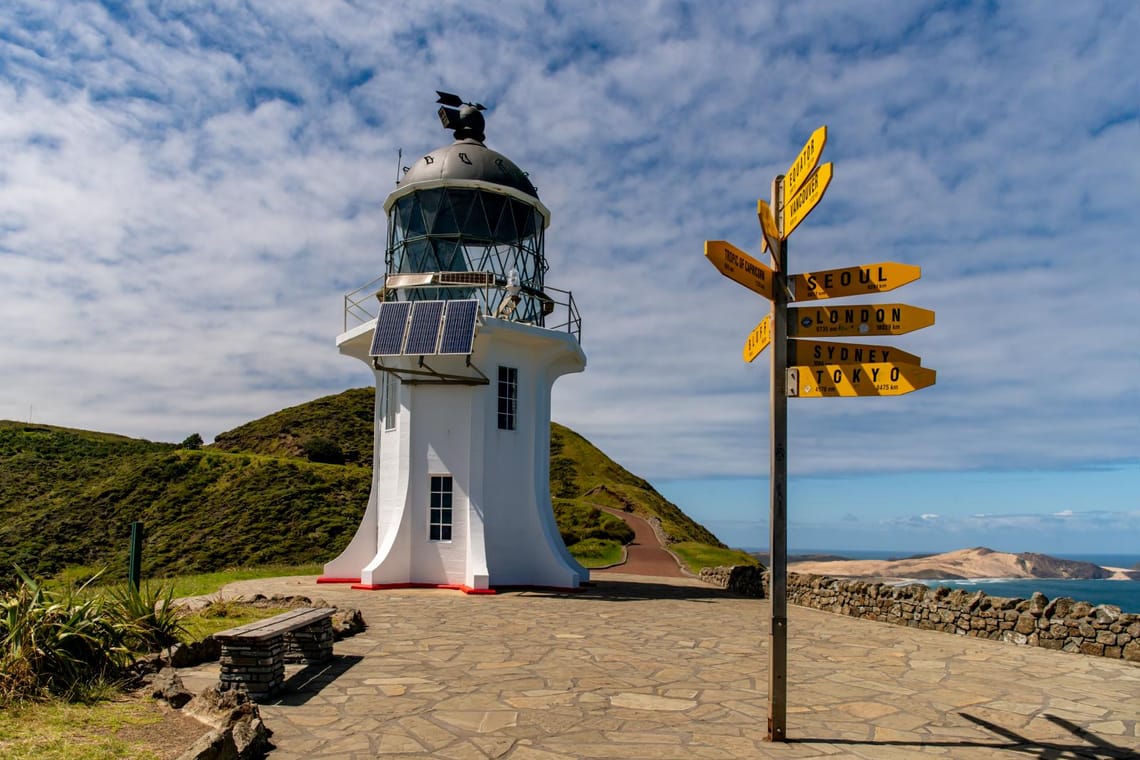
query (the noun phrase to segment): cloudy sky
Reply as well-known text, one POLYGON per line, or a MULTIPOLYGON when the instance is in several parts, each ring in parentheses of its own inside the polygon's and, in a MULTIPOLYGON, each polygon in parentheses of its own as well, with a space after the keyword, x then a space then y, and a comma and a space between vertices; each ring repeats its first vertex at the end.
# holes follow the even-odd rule
POLYGON ((702 256, 704 239, 726 239, 759 256, 755 208, 815 128, 826 123, 834 176, 825 198, 788 241, 793 272, 893 260, 922 266, 922 280, 872 300, 905 302, 936 311, 936 326, 885 342, 921 356, 938 374, 937 385, 905 397, 791 401, 789 405, 792 547, 930 549, 985 544, 1008 550, 1140 552, 1140 58, 1140 7, 1134 3, 558 2, 62 2, 7 0, 0 16, 0 416, 178 442, 194 431, 207 438, 271 411, 370 382, 368 370, 335 352, 345 293, 382 273, 386 223, 382 208, 400 165, 450 140, 435 118, 434 89, 449 90, 488 105, 488 143, 527 170, 554 217, 546 238, 550 285, 572 290, 583 314, 588 370, 556 385, 553 413, 736 545, 763 546, 767 539, 768 364, 741 362, 743 338, 767 310, 766 302, 718 274, 702 256))

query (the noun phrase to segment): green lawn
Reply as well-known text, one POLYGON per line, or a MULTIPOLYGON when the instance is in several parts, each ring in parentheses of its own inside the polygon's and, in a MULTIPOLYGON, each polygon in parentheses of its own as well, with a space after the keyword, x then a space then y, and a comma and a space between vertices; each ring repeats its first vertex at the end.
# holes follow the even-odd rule
POLYGON ((693 542, 680 542, 669 545, 670 549, 677 554, 692 572, 699 573, 702 568, 707 567, 745 565, 755 565, 760 564, 756 558, 742 551, 717 547, 706 544, 693 542))
POLYGON ((589 538, 578 542, 568 547, 571 554, 582 565, 587 568, 605 567, 623 561, 623 545, 617 541, 605 539, 589 538))
POLYGON ((226 585, 234 581, 301 575, 320 575, 323 571, 323 564, 307 564, 305 565, 269 565, 258 567, 235 568, 222 571, 193 575, 178 576, 172 579, 156 579, 152 582, 165 583, 174 581, 174 597, 206 595, 220 591, 226 585))

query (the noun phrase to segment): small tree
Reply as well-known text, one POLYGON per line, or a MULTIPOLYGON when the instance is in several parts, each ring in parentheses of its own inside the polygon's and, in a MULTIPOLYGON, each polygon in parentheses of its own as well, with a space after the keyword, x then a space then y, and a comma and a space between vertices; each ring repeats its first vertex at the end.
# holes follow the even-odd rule
POLYGON ((180 444, 180 448, 191 450, 199 450, 203 444, 203 440, 199 433, 194 433, 189 436, 180 444))

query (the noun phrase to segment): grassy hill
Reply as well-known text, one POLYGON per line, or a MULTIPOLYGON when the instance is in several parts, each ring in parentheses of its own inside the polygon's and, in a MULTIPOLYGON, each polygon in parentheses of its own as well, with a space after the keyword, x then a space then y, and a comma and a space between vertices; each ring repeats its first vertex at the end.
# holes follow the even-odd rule
MULTIPOLYGON (((356 529, 370 492, 373 390, 355 389, 283 410, 216 436, 215 443, 198 450, 103 433, 0 420, 0 586, 13 574, 7 571, 13 562, 42 577, 67 569, 109 566, 112 577, 124 577, 131 521, 144 521, 146 528, 143 571, 149 577, 262 564, 324 562, 337 555, 356 529), (327 464, 330 443, 344 464, 327 464)), ((629 541, 626 525, 596 508, 599 504, 658 519, 670 541, 724 546, 710 533, 657 493, 648 482, 630 473, 574 432, 554 423, 551 444, 551 484, 560 528, 567 544, 629 541)))
POLYGON ((248 452, 280 457, 308 457, 312 444, 317 441, 334 442, 343 454, 343 463, 370 466, 372 461, 374 390, 370 388, 358 388, 285 409, 218 435, 210 448, 231 452, 248 452))
POLYGON ((124 576, 131 521, 145 522, 146 534, 143 571, 149 576, 279 562, 288 564, 327 560, 332 546, 343 546, 355 531, 371 482, 370 468, 311 463, 307 461, 205 450, 195 451, 107 434, 0 421, 0 585, 8 578, 13 562, 40 576, 52 575, 67 567, 109 565, 113 576, 124 576))
POLYGON ((659 494, 648 481, 630 473, 577 433, 557 423, 551 423, 551 458, 550 475, 552 496, 557 499, 569 499, 577 502, 611 507, 631 512, 645 518, 658 518, 664 533, 671 542, 695 542, 725 548, 713 534, 659 494))

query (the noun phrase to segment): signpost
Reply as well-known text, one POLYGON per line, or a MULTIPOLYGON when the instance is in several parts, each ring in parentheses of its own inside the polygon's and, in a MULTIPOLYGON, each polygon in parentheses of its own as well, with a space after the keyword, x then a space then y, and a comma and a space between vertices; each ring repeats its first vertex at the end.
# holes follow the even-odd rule
POLYGON ((769 313, 760 322, 751 332, 747 338, 742 351, 742 358, 746 363, 750 363, 771 343, 772 333, 772 317, 769 313))
POLYGON ((792 275, 791 280, 795 302, 871 294, 889 291, 918 280, 921 275, 921 267, 893 262, 880 263, 792 275))
POLYGON ((936 371, 921 366, 921 357, 887 346, 826 341, 811 338, 905 334, 934 324, 934 312, 904 304, 865 304, 835 307, 789 307, 789 301, 808 301, 888 291, 919 279, 921 270, 915 266, 890 262, 788 275, 788 237, 823 198, 832 177, 832 163, 818 164, 828 135, 826 125, 814 131, 786 174, 773 178, 771 205, 759 199, 756 209, 762 232, 760 248, 773 256, 770 268, 725 241, 705 241, 705 255, 721 273, 771 301, 771 311, 750 333, 741 352, 745 362, 751 362, 770 344, 770 397, 769 630, 768 741, 786 741, 787 685, 787 401, 789 397, 888 396, 906 394, 935 384, 936 371))
POLYGON ((705 255, 723 275, 767 298, 772 299, 773 272, 770 268, 735 246, 725 241, 705 241, 705 255))
POLYGON ((878 396, 898 396, 935 384, 936 371, 913 364, 886 362, 869 362, 846 364, 829 364, 821 366, 789 366, 788 371, 788 395, 804 398, 878 396))
POLYGON ((888 304, 866 304, 832 307, 804 307, 789 309, 789 334, 795 337, 821 337, 887 335, 901 335, 933 325, 935 318, 934 312, 905 304, 892 303, 888 304))

